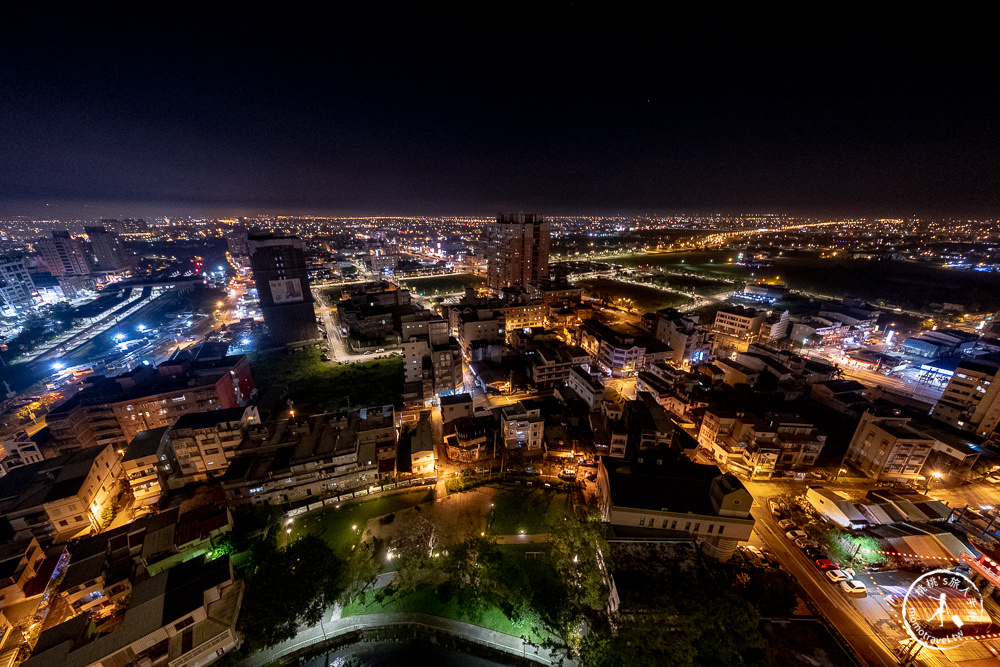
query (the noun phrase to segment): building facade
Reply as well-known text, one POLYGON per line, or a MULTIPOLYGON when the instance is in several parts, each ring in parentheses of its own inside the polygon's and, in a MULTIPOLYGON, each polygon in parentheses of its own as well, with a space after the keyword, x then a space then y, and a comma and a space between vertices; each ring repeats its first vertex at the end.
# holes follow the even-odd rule
POLYGON ((282 345, 318 339, 319 335, 314 308, 314 301, 309 284, 304 242, 295 236, 264 236, 250 235, 248 242, 251 265, 264 319, 272 340, 282 345))
POLYGON ((533 284, 548 280, 551 223, 534 214, 500 214, 495 223, 491 223, 486 227, 487 285, 490 295, 498 295, 515 289, 526 290, 533 284))

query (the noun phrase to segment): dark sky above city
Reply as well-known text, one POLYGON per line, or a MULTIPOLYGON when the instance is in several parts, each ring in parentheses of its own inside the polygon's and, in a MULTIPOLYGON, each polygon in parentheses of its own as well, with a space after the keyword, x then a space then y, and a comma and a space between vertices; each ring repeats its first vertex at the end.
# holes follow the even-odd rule
POLYGON ((103 217, 194 213, 491 214, 501 210, 530 210, 548 214, 766 212, 842 215, 1000 215, 1000 100, 997 51, 985 17, 928 17, 926 24, 878 23, 860 16, 729 16, 682 22, 659 10, 624 10, 559 3, 542 12, 529 6, 471 4, 448 15, 376 4, 368 15, 344 15, 336 5, 316 13, 242 7, 226 15, 142 12, 100 15, 94 5, 80 15, 8 15, 0 28, 0 216, 103 217))

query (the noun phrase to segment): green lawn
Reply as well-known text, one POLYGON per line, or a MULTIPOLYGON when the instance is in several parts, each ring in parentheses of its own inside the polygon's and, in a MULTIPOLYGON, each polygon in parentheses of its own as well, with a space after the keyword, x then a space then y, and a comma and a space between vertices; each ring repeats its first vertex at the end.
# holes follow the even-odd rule
POLYGON ((687 276, 668 274, 661 274, 650 277, 653 284, 683 291, 689 291, 698 294, 715 294, 725 291, 731 291, 742 287, 742 283, 738 285, 732 283, 693 276, 687 276))
POLYGON ((594 297, 611 299, 618 298, 625 298, 632 299, 632 305, 642 311, 653 312, 666 307, 676 307, 688 303, 692 300, 685 296, 670 292, 666 292, 655 288, 607 279, 586 279, 575 283, 584 289, 586 293, 594 297))
POLYGON ((260 391, 259 405, 262 412, 278 411, 276 416, 287 416, 285 398, 291 398, 297 412, 314 413, 330 412, 346 408, 349 404, 354 407, 390 404, 400 406, 402 402, 403 360, 397 356, 357 364, 336 365, 321 361, 319 350, 302 350, 293 352, 279 351, 251 355, 249 359, 256 385, 260 391))
POLYGON ((485 286, 485 278, 472 274, 465 273, 461 274, 448 274, 436 276, 425 276, 405 279, 402 281, 406 287, 416 294, 427 296, 444 295, 463 291, 467 287, 480 288, 485 286))
POLYGON ((290 536, 293 540, 308 534, 319 536, 331 546, 337 554, 345 558, 350 555, 351 547, 357 543, 369 519, 390 513, 425 502, 434 501, 434 488, 423 488, 414 491, 383 496, 370 500, 342 504, 339 509, 332 505, 323 510, 296 519, 292 525, 292 532, 290 536))
POLYGON ((540 634, 533 631, 532 627, 541 625, 540 620, 535 612, 529 612, 517 623, 512 622, 497 607, 489 607, 479 610, 469 610, 461 608, 454 597, 446 602, 441 600, 435 588, 427 586, 409 592, 396 595, 380 602, 376 601, 372 592, 366 592, 364 601, 354 601, 343 607, 342 617, 388 612, 406 612, 425 613, 468 623, 516 637, 525 636, 535 642, 545 641, 549 636, 544 630, 540 634))
POLYGON ((549 525, 567 516, 573 517, 572 503, 568 493, 536 488, 512 488, 504 486, 499 488, 494 498, 494 505, 490 533, 496 535, 518 535, 522 530, 526 534, 536 534, 549 532, 549 525))

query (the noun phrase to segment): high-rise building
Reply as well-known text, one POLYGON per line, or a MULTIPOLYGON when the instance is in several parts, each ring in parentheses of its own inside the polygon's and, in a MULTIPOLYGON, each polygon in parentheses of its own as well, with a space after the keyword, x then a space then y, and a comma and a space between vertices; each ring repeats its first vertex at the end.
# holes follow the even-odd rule
POLYGON ((86 260, 86 254, 81 240, 71 236, 69 230, 52 230, 52 238, 42 240, 38 245, 38 249, 53 276, 75 275, 86 275, 90 272, 86 260))
POLYGON ((117 233, 108 231, 104 226, 86 226, 85 231, 91 243, 91 249, 94 260, 94 268, 99 271, 116 271, 126 267, 128 262, 123 243, 117 233))
POLYGON ((0 310, 26 304, 30 302, 34 285, 26 267, 23 257, 10 256, 5 258, 0 256, 0 310))
POLYGON ((248 240, 250 259, 262 311, 271 339, 276 343, 282 345, 319 338, 314 308, 314 301, 309 285, 304 242, 296 236, 251 235, 248 240))
POLYGON ((490 223, 486 230, 488 266, 487 286, 491 295, 496 295, 518 288, 526 290, 533 284, 547 281, 549 274, 549 259, 551 223, 534 214, 499 214, 495 223, 490 223))

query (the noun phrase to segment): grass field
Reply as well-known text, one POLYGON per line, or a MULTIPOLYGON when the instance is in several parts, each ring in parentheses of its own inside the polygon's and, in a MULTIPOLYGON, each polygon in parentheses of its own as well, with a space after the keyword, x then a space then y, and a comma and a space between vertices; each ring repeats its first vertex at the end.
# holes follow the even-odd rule
POLYGON ((463 291, 466 287, 481 288, 485 285, 485 278, 473 274, 463 273, 461 274, 448 274, 436 276, 426 276, 403 279, 403 284, 414 293, 425 296, 445 295, 463 291))
POLYGON ((572 504, 568 493, 536 488, 514 488, 503 486, 498 489, 494 497, 494 510, 489 528, 490 534, 501 535, 533 534, 548 533, 550 525, 568 516, 573 516, 572 504))
POLYGON ((665 307, 675 307, 689 303, 691 299, 683 295, 663 291, 655 288, 607 279, 589 279, 576 282, 591 296, 611 299, 620 297, 631 299, 634 307, 646 312, 654 312, 665 307))
POLYGON ((400 406, 402 402, 403 360, 397 356, 357 364, 335 365, 320 360, 320 350, 301 350, 292 352, 278 351, 251 355, 250 362, 255 384, 261 390, 258 404, 263 412, 286 411, 284 400, 289 397, 294 403, 295 409, 304 413, 321 413, 346 408, 348 404, 356 406, 393 404, 400 406))
POLYGON ((424 613, 465 622, 516 637, 525 636, 536 642, 543 642, 550 636, 544 631, 540 634, 533 631, 533 626, 541 626, 540 620, 535 612, 530 612, 517 623, 512 622, 497 607, 490 607, 480 610, 467 610, 460 607, 457 599, 453 598, 446 602, 442 602, 435 587, 423 587, 410 592, 397 595, 377 603, 371 592, 366 593, 365 599, 352 602, 344 607, 342 613, 343 617, 389 612, 413 612, 424 613))
POLYGON ((743 283, 735 284, 729 282, 693 276, 666 274, 662 274, 650 277, 654 284, 679 290, 691 292, 702 295, 709 295, 741 288, 743 283))
POLYGON ((778 278, 786 283, 789 288, 838 298, 849 295, 877 303, 880 299, 889 304, 906 308, 922 309, 932 303, 957 302, 972 310, 994 310, 1000 307, 1000 273, 992 273, 946 269, 934 264, 909 261, 876 261, 810 256, 799 253, 794 256, 773 256, 774 266, 765 268, 748 268, 731 264, 738 253, 734 250, 707 250, 694 252, 626 255, 600 260, 623 266, 659 270, 677 270, 694 273, 707 279, 722 277, 750 281, 778 278))
POLYGON ((297 519, 292 524, 290 538, 294 540, 305 535, 314 535, 322 538, 342 557, 349 557, 352 545, 357 544, 368 521, 373 518, 398 511, 421 503, 434 501, 434 488, 424 488, 410 492, 388 495, 361 502, 344 503, 338 510, 335 506, 330 506, 323 510, 297 519))

